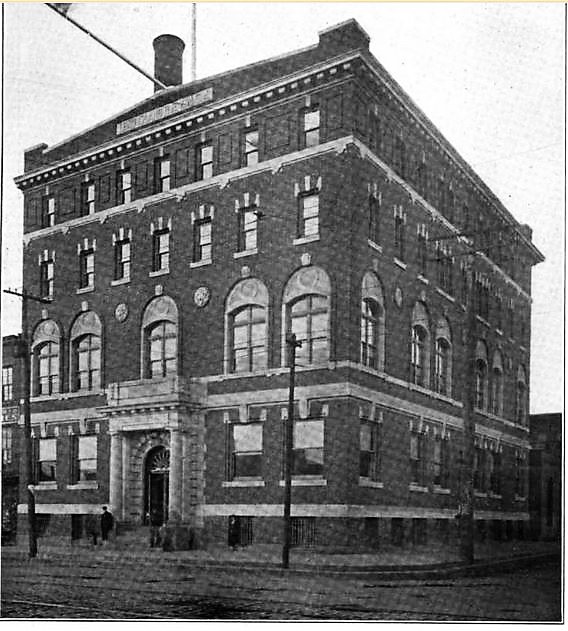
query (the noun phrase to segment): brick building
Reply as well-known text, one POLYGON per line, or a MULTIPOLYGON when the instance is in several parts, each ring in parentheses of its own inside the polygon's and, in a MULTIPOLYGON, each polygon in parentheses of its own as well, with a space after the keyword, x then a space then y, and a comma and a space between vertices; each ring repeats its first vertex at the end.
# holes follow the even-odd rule
POLYGON ((2 542, 7 543, 15 540, 17 525, 17 509, 19 489, 20 445, 19 421, 20 415, 19 401, 22 395, 21 390, 21 373, 22 367, 21 360, 18 355, 18 336, 12 335, 3 338, 2 343, 2 542))
POLYGON ((370 53, 368 36, 353 19, 320 33, 318 45, 180 86, 179 64, 164 64, 162 54, 180 56, 180 40, 162 37, 156 50, 156 72, 170 87, 93 128, 53 146, 39 145, 26 151, 24 173, 15 180, 24 195, 24 277, 27 290, 54 298, 48 308, 32 304, 32 413, 37 477, 36 498, 42 532, 81 537, 86 517, 107 502, 120 522, 136 528, 153 509, 166 519, 191 525, 202 542, 225 540, 228 515, 239 516, 243 541, 279 542, 283 495, 283 428, 288 392, 286 334, 295 331, 298 340, 292 510, 294 543, 342 545, 417 542, 449 535, 460 501, 463 425, 461 404, 465 361, 465 302, 471 291, 476 306, 476 515, 480 533, 509 531, 528 519, 527 484, 531 266, 543 259, 532 243, 530 227, 520 225, 370 53), (476 250, 473 285, 468 284, 464 253, 476 250))
POLYGON ((534 538, 545 539, 559 539, 562 531, 562 414, 558 413, 530 415, 530 442, 531 446, 530 457, 529 504, 531 526, 531 532, 534 538))

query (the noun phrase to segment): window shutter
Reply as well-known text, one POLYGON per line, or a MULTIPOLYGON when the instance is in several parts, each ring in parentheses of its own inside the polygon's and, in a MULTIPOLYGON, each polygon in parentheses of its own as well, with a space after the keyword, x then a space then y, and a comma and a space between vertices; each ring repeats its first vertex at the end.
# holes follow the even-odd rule
POLYGON ((218 144, 218 158, 219 164, 227 164, 231 162, 232 158, 232 143, 231 134, 227 133, 219 135, 218 144))
POLYGON ((78 481, 78 436, 74 435, 69 435, 69 466, 70 464, 69 477, 70 483, 72 484, 78 481))
POLYGON ((105 174, 99 178, 99 198, 101 203, 104 204, 110 202, 111 192, 111 179, 109 174, 105 174))
POLYGON ((282 115, 271 117, 266 120, 266 145, 268 149, 273 149, 290 145, 290 122, 286 113, 282 115))
POLYGON ((139 196, 138 193, 146 191, 148 186, 148 167, 147 162, 140 162, 136 167, 136 173, 135 182, 137 197, 139 196))
POLYGON ((39 470, 38 466, 39 454, 39 438, 33 438, 31 442, 32 458, 32 479, 34 484, 37 484, 39 480, 39 470))
POLYGON ((175 170, 176 178, 176 182, 183 178, 185 178, 189 175, 190 169, 190 149, 186 148, 180 149, 176 152, 176 165, 175 170))
POLYGON ((67 215, 75 213, 75 187, 67 187, 62 190, 59 196, 59 202, 58 209, 61 215, 67 215))
POLYGON ((326 123, 327 131, 332 131, 343 128, 343 99, 341 94, 340 94, 329 97, 326 101, 325 112, 326 110, 326 123))

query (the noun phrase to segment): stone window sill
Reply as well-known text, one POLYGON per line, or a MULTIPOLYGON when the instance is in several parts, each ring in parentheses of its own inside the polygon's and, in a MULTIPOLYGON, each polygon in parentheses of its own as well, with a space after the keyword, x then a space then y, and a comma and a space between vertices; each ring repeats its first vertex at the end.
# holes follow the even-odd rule
POLYGON ((208 259, 206 260, 198 261, 190 263, 190 268, 197 268, 209 265, 213 264, 212 263, 212 259, 208 259))
POLYGON ((379 481, 372 480, 368 478, 362 477, 359 478, 359 483, 358 483, 360 487, 375 488, 384 488, 384 483, 379 481))
POLYGON ((520 496, 515 494, 514 499, 514 501, 520 502, 524 502, 526 501, 526 497, 524 496, 520 496))
POLYGON ((476 315, 476 319, 483 324, 488 328, 490 328, 490 325, 488 321, 483 318, 479 315, 476 315))
POLYGON ((66 485, 66 490, 78 490, 95 489, 99 488, 98 482, 95 480, 91 481, 84 481, 66 485))
POLYGON ((495 499, 500 500, 502 499, 502 494, 498 493, 496 493, 490 492, 489 496, 491 499, 495 499))
MULTIPOLYGON (((319 477, 297 477, 291 479, 292 486, 327 486, 327 480, 323 478, 319 477)), ((279 486, 285 486, 285 480, 279 480, 279 486)))
POLYGON ((149 277, 152 278, 164 275, 169 274, 170 271, 168 267, 163 269, 157 270, 149 272, 149 277))
POLYGON ((86 287, 80 288, 76 290, 76 294, 84 294, 94 292, 95 288, 94 286, 88 286, 90 287, 86 287))
POLYGON ((99 396, 105 393, 101 388, 96 390, 83 390, 75 392, 55 393, 51 395, 44 395, 31 397, 30 402, 32 403, 45 401, 60 400, 68 399, 86 396, 99 396))
POLYGON ((222 481, 222 488, 227 488, 258 487, 265 487, 265 482, 261 479, 244 479, 236 479, 228 481, 222 481))
POLYGON ((381 246, 372 240, 370 239, 368 239, 368 245, 373 249, 377 251, 382 254, 383 253, 383 249, 382 246, 381 246))
POLYGON ((117 286, 129 283, 131 279, 129 278, 119 278, 121 279, 116 279, 111 281, 111 286, 117 286))
POLYGON ((412 483, 409 486, 409 490, 415 492, 429 493, 429 490, 427 486, 423 486, 412 483))
POLYGON ((258 254, 258 250, 259 249, 255 248, 254 249, 237 252, 233 254, 233 259, 237 259, 258 254))
POLYGON ((402 269, 405 270, 407 269, 407 264, 402 261, 396 257, 394 257, 394 261, 395 265, 396 265, 402 269))
POLYGON ((475 497, 482 498, 487 498, 488 496, 489 495, 485 492, 474 491, 474 493, 475 497))
POLYGON ((319 233, 314 235, 311 235, 297 238, 293 240, 293 245, 300 245, 316 241, 319 241, 320 237, 319 233))
POLYGON ((433 489, 433 493, 438 494, 447 495, 451 494, 451 490, 448 488, 446 488, 438 486, 434 486, 433 489))
POLYGON ((496 329, 496 333, 501 336, 503 336, 503 331, 501 329, 497 328, 496 329))
POLYGON ((41 482, 33 486, 34 491, 44 491, 57 490, 57 483, 58 482, 55 481, 51 482, 41 482))
POLYGON ((421 274, 420 273, 417 277, 419 281, 420 281, 424 284, 429 285, 430 281, 425 277, 421 274))
POLYGON ((453 303, 455 303, 455 298, 454 298, 442 289, 438 287, 436 288, 436 292, 445 298, 449 301, 453 303))

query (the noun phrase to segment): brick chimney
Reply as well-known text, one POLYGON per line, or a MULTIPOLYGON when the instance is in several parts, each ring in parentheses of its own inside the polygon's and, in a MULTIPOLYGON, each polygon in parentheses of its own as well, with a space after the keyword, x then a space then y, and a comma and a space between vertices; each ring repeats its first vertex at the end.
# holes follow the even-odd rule
MULTIPOLYGON (((168 87, 181 85, 183 81, 183 66, 182 57, 185 46, 184 42, 177 36, 168 34, 164 34, 157 37, 153 40, 153 44, 155 55, 155 66, 154 77, 168 87)), ((160 91, 159 87, 155 84, 155 92, 160 91)))

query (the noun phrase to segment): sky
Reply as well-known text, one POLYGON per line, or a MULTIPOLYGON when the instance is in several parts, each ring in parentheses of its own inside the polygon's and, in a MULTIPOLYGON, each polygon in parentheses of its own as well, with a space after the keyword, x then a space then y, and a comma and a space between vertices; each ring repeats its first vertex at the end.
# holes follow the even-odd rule
MULTIPOLYGON (((533 299, 531 365, 531 413, 562 411, 564 390, 564 184, 565 180, 564 103, 564 47, 565 9, 561 3, 302 3, 197 3, 197 78, 201 78, 311 45, 318 42, 318 31, 353 17, 370 35, 373 54, 501 200, 519 222, 533 226, 533 241, 547 259, 533 269, 533 299)), ((41 3, 4 3, 3 80, 2 287, 21 287, 22 197, 12 179, 23 172, 23 149, 44 142, 51 145, 114 114, 153 94, 152 83, 41 3)), ((108 3, 73 3, 70 15, 148 72, 153 73, 153 38, 160 34, 170 32, 185 40, 184 80, 189 82, 191 3, 108 3)), ((20 331, 19 299, 2 295, 2 336, 20 331)))

